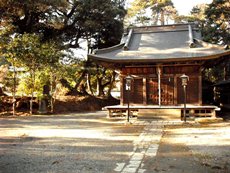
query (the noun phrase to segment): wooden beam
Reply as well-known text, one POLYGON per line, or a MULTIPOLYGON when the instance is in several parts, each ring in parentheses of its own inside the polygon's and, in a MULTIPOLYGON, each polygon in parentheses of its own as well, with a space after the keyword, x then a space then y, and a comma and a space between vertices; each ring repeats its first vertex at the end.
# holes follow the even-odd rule
MULTIPOLYGON (((176 62, 164 64, 160 64, 160 65, 161 67, 174 66, 198 66, 203 65, 204 61, 196 61, 192 62, 179 62, 181 63, 176 62)), ((159 64, 151 65, 144 65, 146 64, 140 65, 140 64, 138 65, 125 65, 125 67, 138 67, 138 68, 142 67, 140 68, 145 67, 158 67, 159 65, 159 64)))

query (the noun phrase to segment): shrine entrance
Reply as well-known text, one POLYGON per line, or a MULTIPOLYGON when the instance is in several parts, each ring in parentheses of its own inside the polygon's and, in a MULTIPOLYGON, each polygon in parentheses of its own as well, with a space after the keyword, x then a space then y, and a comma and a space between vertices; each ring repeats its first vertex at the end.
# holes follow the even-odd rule
MULTIPOLYGON (((161 100, 160 98, 161 105, 173 105, 174 103, 174 78, 162 76, 160 86, 161 90, 160 94, 161 100)), ((154 105, 159 105, 159 89, 158 81, 157 77, 153 78, 149 78, 147 81, 147 104, 154 105)))

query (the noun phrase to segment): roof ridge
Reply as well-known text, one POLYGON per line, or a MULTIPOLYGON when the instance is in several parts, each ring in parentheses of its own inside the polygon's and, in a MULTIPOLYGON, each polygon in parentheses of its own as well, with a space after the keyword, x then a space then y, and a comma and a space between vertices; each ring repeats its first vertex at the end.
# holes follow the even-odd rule
POLYGON ((134 34, 135 33, 142 32, 160 32, 175 31, 179 31, 188 30, 188 26, 190 25, 191 26, 193 30, 198 30, 197 24, 193 23, 185 23, 181 24, 177 24, 163 25, 157 25, 147 26, 131 27, 127 29, 133 29, 134 34))

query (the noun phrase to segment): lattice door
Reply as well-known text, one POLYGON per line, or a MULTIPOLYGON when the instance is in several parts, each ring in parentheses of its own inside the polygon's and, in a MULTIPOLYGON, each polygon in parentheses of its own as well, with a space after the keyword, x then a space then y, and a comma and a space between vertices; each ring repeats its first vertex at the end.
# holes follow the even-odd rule
POLYGON ((151 78, 147 80, 147 103, 150 104, 154 104, 154 105, 158 104, 158 79, 156 78, 151 78))
POLYGON ((134 79, 133 83, 133 87, 131 92, 132 94, 131 102, 133 102, 135 104, 143 104, 143 79, 141 78, 139 79, 134 79))
MULTIPOLYGON (((173 105, 174 103, 174 82, 173 78, 166 77, 162 77, 161 80, 161 104, 164 105, 173 105)), ((150 104, 158 105, 159 103, 158 83, 158 79, 156 78, 152 78, 148 80, 147 81, 147 103, 150 104)))
POLYGON ((173 78, 167 77, 163 77, 161 80, 161 104, 164 105, 173 105, 174 103, 174 82, 173 78))
POLYGON ((127 103, 127 99, 129 96, 130 103, 139 104, 143 104, 143 80, 141 77, 140 79, 136 78, 132 81, 130 94, 128 97, 128 92, 125 87, 125 79, 124 82, 123 88, 124 92, 124 103, 127 103))

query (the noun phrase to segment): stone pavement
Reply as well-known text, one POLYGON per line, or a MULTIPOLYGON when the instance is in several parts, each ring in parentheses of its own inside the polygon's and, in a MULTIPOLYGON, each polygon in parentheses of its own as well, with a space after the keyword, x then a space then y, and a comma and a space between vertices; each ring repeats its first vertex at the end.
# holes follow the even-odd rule
POLYGON ((156 155, 163 132, 164 125, 177 124, 181 124, 182 122, 178 120, 179 121, 171 120, 173 121, 167 120, 148 120, 150 121, 144 120, 139 120, 134 122, 135 125, 145 125, 145 127, 141 134, 139 135, 138 139, 133 142, 133 151, 130 155, 130 159, 128 163, 117 163, 117 167, 113 170, 121 173, 143 173, 147 171, 144 169, 145 161, 144 163, 145 158, 152 159, 154 159, 156 155))

